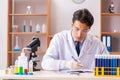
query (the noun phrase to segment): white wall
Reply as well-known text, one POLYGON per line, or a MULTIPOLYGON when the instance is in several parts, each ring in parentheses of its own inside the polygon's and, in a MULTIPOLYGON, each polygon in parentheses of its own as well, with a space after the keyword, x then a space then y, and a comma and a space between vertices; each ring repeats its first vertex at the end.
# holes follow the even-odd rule
POLYGON ((91 33, 95 34, 96 35, 100 36, 100 0, 86 0, 84 3, 80 4, 75 4, 71 1, 73 0, 51 0, 51 34, 54 34, 65 29, 67 29, 71 28, 72 19, 72 15, 74 11, 79 9, 82 8, 87 8, 93 15, 95 19, 94 25, 92 27, 91 33))
POLYGON ((5 68, 7 63, 6 64, 7 58, 6 60, 7 57, 7 53, 6 55, 7 51, 7 9, 8 11, 7 6, 7 0, 0 0, 0 69, 4 69, 5 68))
MULTIPOLYGON (((71 1, 73 0, 51 0, 51 34, 52 34, 56 33, 65 29, 69 29, 71 26, 71 21, 72 15, 74 11, 80 8, 87 8, 91 11, 95 18, 95 22, 92 28, 91 32, 94 33, 94 34, 99 36, 100 34, 100 0, 87 0, 83 3, 78 5, 79 4, 75 4, 71 1)), ((1 9, 0 14, 0 69, 4 69, 6 67, 7 55, 7 9, 8 11, 7 6, 7 1, 9 0, 0 0, 0 6, 1 4, 0 11, 1 9)))

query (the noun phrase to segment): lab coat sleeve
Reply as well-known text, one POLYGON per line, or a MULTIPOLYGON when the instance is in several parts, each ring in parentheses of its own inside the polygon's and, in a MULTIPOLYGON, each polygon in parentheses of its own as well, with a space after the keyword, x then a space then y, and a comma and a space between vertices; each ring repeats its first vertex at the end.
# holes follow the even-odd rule
POLYGON ((59 69, 64 68, 64 66, 65 60, 60 60, 59 57, 59 50, 60 44, 59 46, 60 42, 59 43, 60 39, 59 37, 55 35, 51 41, 51 42, 48 49, 47 49, 46 53, 43 57, 41 64, 42 68, 46 70, 61 70, 59 69))
POLYGON ((99 46, 101 50, 100 51, 100 55, 109 55, 110 54, 107 49, 107 48, 100 40, 99 44, 102 46, 99 46))
MULTIPOLYGON (((90 37, 92 38, 90 39, 93 45, 91 49, 90 50, 95 49, 96 53, 96 55, 109 55, 109 53, 107 49, 107 48, 100 39, 93 36, 94 37, 90 37)), ((93 51, 94 51, 95 50, 93 50, 93 51)))

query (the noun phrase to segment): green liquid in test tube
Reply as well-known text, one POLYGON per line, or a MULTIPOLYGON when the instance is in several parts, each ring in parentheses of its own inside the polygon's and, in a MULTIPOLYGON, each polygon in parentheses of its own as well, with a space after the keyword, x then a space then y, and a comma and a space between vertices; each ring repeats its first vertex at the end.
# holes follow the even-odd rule
POLYGON ((19 69, 19 74, 23 75, 21 74, 23 74, 23 67, 21 65, 19 69))

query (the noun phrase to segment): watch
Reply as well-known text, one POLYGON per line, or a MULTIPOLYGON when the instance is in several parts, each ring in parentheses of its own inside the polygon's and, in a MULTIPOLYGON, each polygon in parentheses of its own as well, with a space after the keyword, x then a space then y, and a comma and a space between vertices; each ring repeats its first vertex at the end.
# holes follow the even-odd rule
POLYGON ((86 0, 71 0, 76 4, 80 4, 84 2, 86 0))

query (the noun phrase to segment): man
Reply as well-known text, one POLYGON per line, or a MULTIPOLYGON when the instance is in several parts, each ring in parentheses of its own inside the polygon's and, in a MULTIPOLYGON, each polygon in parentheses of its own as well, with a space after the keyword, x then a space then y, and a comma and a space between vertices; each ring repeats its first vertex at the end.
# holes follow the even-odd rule
POLYGON ((91 13, 86 9, 79 9, 81 10, 77 10, 73 15, 72 22, 72 29, 70 30, 63 31, 54 35, 53 39, 52 39, 48 49, 47 50, 45 55, 44 56, 41 64, 43 69, 48 70, 55 70, 72 69, 92 69, 94 68, 94 64, 95 62, 94 58, 96 54, 102 55, 103 54, 109 54, 102 42, 97 38, 89 34, 88 33, 94 21, 94 19, 91 13))

